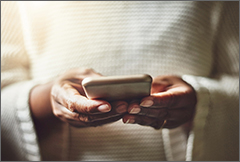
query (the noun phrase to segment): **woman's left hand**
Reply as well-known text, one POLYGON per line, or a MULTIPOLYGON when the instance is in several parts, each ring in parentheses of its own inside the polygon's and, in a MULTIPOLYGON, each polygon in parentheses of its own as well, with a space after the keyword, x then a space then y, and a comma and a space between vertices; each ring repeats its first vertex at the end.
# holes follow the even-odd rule
POLYGON ((147 126, 150 126, 156 129, 160 129, 163 125, 164 128, 175 128, 187 122, 192 120, 194 116, 196 103, 197 103, 197 99, 195 90, 187 83, 177 76, 159 76, 155 78, 154 77, 151 89, 151 95, 142 99, 141 101, 134 101, 129 105, 128 110, 129 114, 125 115, 123 118, 123 123, 134 123, 147 126))

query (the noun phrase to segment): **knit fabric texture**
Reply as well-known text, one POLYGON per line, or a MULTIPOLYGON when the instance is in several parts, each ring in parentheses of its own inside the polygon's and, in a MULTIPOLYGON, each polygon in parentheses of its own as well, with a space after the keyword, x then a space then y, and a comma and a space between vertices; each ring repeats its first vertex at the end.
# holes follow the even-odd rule
POLYGON ((57 2, 40 1, 42 2, 1 2, 1 101, 2 155, 5 159, 16 160, 139 160, 149 161, 160 160, 239 160, 239 110, 238 106, 239 84, 239 2, 213 2, 141 1, 75 1, 71 2, 65 1, 57 2), (92 68, 96 71, 106 76, 115 75, 149 74, 153 77, 160 75, 179 75, 196 90, 198 100, 193 128, 187 144, 186 139, 181 127, 169 130, 156 130, 152 128, 135 124, 123 124, 121 120, 99 127, 78 129, 65 124, 56 127, 56 131, 45 140, 39 143, 29 109, 29 93, 32 87, 38 84, 43 84, 54 79, 62 73, 75 67, 86 68, 92 68), (8 152, 14 152, 14 156, 8 152))

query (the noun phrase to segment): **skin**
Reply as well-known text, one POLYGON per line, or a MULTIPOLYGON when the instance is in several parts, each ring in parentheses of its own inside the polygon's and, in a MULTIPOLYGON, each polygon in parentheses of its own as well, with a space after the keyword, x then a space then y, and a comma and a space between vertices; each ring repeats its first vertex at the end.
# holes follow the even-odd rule
POLYGON ((81 85, 82 80, 87 77, 97 77, 101 76, 100 74, 95 72, 91 69, 72 69, 61 75, 56 80, 43 85, 39 85, 33 88, 30 94, 30 106, 33 118, 37 126, 36 127, 39 131, 51 125, 52 120, 55 120, 55 124, 60 118, 60 120, 68 123, 73 126, 78 127, 98 126, 116 121, 122 118, 123 114, 127 112, 127 106, 128 104, 124 101, 118 101, 110 103, 100 100, 88 100, 81 85))
POLYGON ((73 126, 81 128, 84 127, 98 126, 114 122, 122 118, 124 123, 135 124, 152 127, 156 129, 160 129, 165 119, 168 121, 164 125, 165 128, 175 128, 185 123, 189 123, 193 118, 197 101, 195 92, 193 88, 179 77, 177 76, 159 76, 153 79, 151 94, 149 97, 144 98, 140 101, 133 101, 129 103, 122 101, 118 101, 110 103, 102 100, 88 100, 81 85, 82 80, 87 77, 100 77, 100 74, 91 69, 72 69, 59 76, 56 80, 55 80, 46 84, 39 85, 33 88, 30 94, 30 107, 36 127, 38 133, 45 132, 53 126, 61 121, 66 122, 73 126))
POLYGON ((166 123, 164 124, 164 128, 175 128, 181 125, 185 124, 185 129, 190 129, 191 123, 193 119, 195 111, 195 107, 197 102, 196 94, 193 88, 179 77, 177 76, 159 76, 154 78, 152 83, 151 92, 151 96, 143 98, 141 101, 135 101, 130 104, 128 108, 129 113, 123 117, 123 122, 126 123, 138 124, 146 126, 150 126, 156 129, 160 129, 166 119, 166 123))

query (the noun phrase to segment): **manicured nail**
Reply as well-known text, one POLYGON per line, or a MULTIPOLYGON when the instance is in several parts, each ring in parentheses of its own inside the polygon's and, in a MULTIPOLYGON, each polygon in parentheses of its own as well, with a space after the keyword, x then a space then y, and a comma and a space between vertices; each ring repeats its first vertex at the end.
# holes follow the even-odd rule
POLYGON ((144 101, 139 105, 145 107, 149 107, 153 105, 154 102, 151 100, 146 100, 144 101))
POLYGON ((127 124, 131 124, 135 122, 135 120, 133 119, 129 119, 124 123, 127 124))
POLYGON ((123 113, 127 111, 127 106, 124 104, 120 105, 116 108, 116 110, 118 113, 123 113))
POLYGON ((139 106, 137 105, 135 105, 131 110, 129 113, 132 114, 138 114, 141 110, 139 106))
POLYGON ((109 112, 111 109, 108 104, 102 104, 104 105, 100 105, 98 108, 99 111, 104 112, 109 112))

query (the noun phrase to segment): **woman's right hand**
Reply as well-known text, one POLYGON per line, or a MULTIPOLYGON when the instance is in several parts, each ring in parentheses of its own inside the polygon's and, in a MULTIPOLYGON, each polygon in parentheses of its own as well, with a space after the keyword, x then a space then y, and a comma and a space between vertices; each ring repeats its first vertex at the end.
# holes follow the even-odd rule
POLYGON ((78 127, 98 126, 116 121, 120 119, 123 115, 123 114, 127 112, 127 108, 128 104, 124 101, 118 101, 111 103, 101 100, 89 100, 86 95, 81 84, 82 80, 87 77, 100 77, 100 74, 91 69, 71 69, 58 77, 52 84, 50 91, 50 101, 52 112, 56 117, 63 121, 68 123, 73 126, 78 127))

